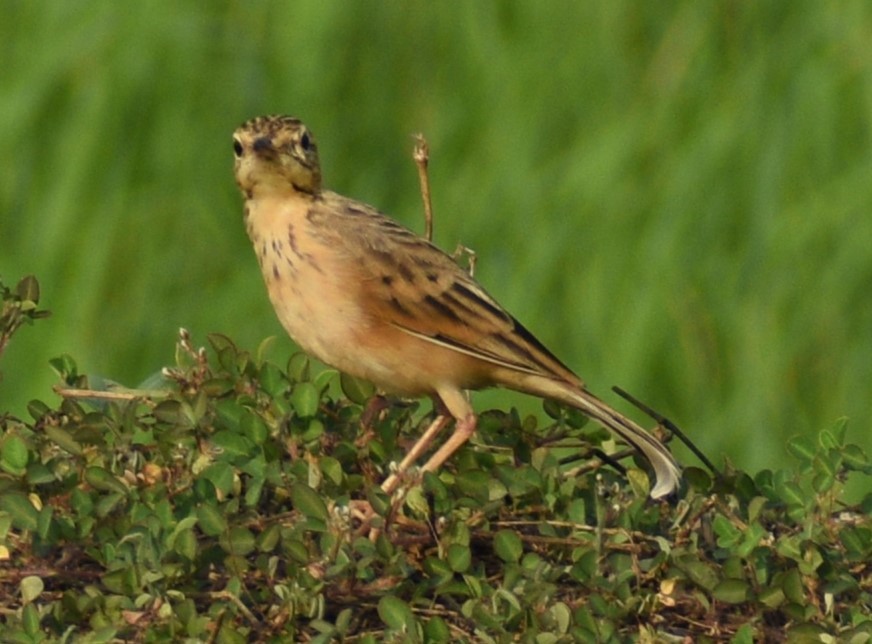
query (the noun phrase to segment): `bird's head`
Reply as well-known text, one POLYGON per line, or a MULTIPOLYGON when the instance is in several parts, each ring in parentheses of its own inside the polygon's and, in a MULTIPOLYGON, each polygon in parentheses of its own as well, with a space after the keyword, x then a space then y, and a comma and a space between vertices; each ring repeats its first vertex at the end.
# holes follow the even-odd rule
POLYGON ((317 148, 313 135, 300 120, 287 116, 262 116, 251 119, 240 126, 233 134, 234 171, 237 184, 248 199, 258 194, 297 192, 316 196, 321 191, 321 174, 317 148))

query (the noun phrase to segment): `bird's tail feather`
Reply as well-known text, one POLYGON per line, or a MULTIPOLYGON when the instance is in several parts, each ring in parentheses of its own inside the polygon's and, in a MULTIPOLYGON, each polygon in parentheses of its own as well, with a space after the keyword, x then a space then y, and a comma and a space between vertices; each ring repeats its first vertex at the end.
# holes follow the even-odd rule
POLYGON ((576 407, 605 427, 615 433, 645 456, 653 468, 656 479, 650 494, 655 499, 668 495, 678 488, 681 474, 679 466, 665 445, 637 424, 610 407, 595 396, 583 390, 565 390, 561 401, 576 407))

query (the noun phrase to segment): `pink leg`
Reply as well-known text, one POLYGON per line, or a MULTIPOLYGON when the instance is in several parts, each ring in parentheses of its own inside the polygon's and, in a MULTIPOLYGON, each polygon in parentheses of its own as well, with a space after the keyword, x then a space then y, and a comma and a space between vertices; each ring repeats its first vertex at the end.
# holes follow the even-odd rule
POLYGON ((476 429, 477 417, 473 412, 470 412, 460 420, 458 420, 453 434, 426 463, 423 467, 424 471, 434 472, 464 444, 468 441, 476 429))
POLYGON ((396 488, 399 482, 399 476, 407 470, 428 448, 436 436, 445 426, 451 420, 451 416, 444 412, 440 412, 424 433, 415 443, 397 467, 397 472, 390 475, 384 482, 381 487, 386 493, 391 494, 396 488))

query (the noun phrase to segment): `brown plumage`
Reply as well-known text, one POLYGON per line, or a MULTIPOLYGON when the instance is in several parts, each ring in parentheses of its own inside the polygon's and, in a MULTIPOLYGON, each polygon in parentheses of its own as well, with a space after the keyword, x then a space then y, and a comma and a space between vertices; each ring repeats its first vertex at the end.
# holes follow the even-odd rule
MULTIPOLYGON (((495 301, 473 278, 437 247, 372 207, 323 189, 315 138, 301 122, 293 117, 271 116, 251 119, 234 132, 235 178, 245 199, 245 224, 259 261, 272 303, 283 326, 304 351, 342 371, 370 381, 386 390, 410 396, 432 396, 457 421, 454 433, 424 465, 424 470, 435 471, 474 433, 476 417, 463 390, 501 386, 575 406, 639 450, 650 462, 657 477, 651 495, 656 498, 669 494, 679 485, 680 469, 666 447, 646 431, 589 393, 580 379, 495 301)), ((443 414, 432 424, 398 467, 401 472, 417 460, 450 418, 443 414)), ((383 486, 390 492, 397 485, 397 476, 390 476, 383 486)))

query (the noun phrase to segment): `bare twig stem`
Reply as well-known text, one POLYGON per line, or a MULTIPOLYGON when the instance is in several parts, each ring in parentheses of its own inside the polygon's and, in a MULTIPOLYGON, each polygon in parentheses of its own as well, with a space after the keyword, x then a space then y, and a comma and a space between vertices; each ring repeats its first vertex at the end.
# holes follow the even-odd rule
POLYGON ((420 188, 424 206, 425 220, 425 237, 428 241, 432 241, 433 231, 433 219, 431 198, 428 173, 429 153, 429 146, 423 135, 420 133, 415 136, 415 146, 413 152, 413 158, 418 169, 420 188))

